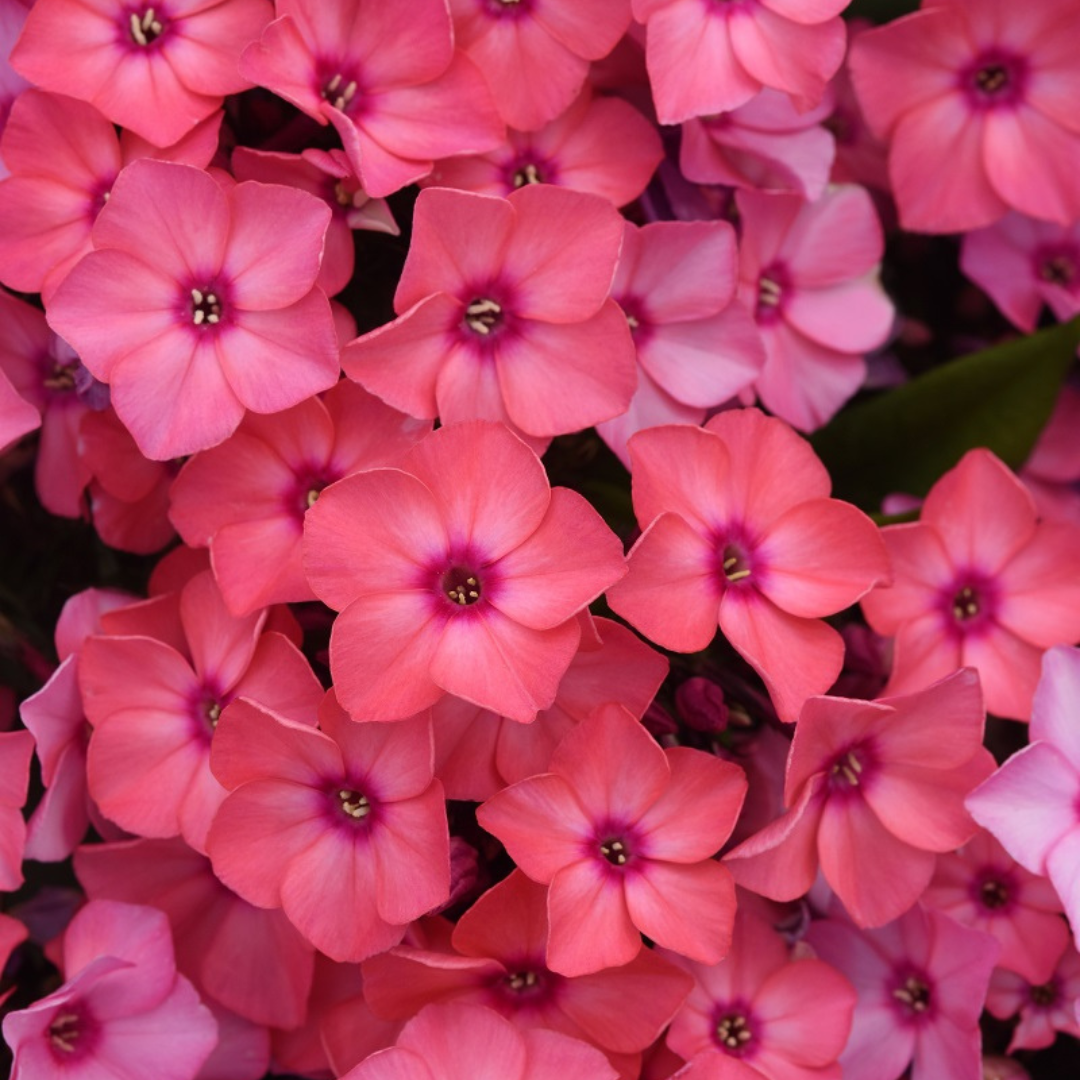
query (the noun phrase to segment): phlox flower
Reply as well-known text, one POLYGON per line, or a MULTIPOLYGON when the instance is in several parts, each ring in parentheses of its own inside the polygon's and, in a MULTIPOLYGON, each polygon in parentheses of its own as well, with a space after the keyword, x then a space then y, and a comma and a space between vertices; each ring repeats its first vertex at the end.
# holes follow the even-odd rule
POLYGON ((376 1015, 407 1020, 429 1002, 454 1000, 488 1006, 522 1029, 546 1028, 589 1042, 605 1052, 616 1066, 628 1065, 659 1036, 688 994, 692 983, 688 976, 653 950, 643 949, 629 964, 568 978, 549 969, 544 961, 548 933, 547 890, 516 870, 478 899, 455 925, 448 948, 400 946, 364 963, 365 994, 376 1015))
POLYGON ((778 193, 791 193, 813 202, 821 196, 829 179, 835 151, 835 139, 822 122, 832 114, 833 102, 828 96, 813 109, 799 111, 788 94, 765 88, 745 104, 733 110, 684 121, 679 153, 679 168, 685 178, 696 183, 725 185, 778 193))
POLYGON ((973 818, 990 831, 1021 865, 1033 873, 1049 876, 1074 929, 1080 925, 1080 844, 1080 741, 1075 716, 1080 684, 1080 651, 1062 646, 1047 650, 1042 661, 1042 675, 1035 693, 1030 730, 1031 744, 1007 760, 1000 769, 968 797, 967 804, 973 818))
POLYGON ((456 39, 485 76, 501 115, 510 127, 526 131, 538 129, 566 111, 582 86, 589 71, 589 62, 600 60, 610 53, 630 24, 630 0, 545 0, 541 4, 514 0, 450 0, 456 39))
POLYGON ((829 497, 830 481, 826 470, 806 443, 781 421, 748 408, 717 414, 703 429, 672 425, 641 431, 630 440, 635 514, 644 532, 629 554, 629 576, 609 590, 608 600, 613 610, 658 644, 674 651, 693 652, 707 647, 718 628, 764 680, 781 719, 793 721, 806 697, 827 691, 841 670, 843 639, 821 619, 847 607, 889 574, 888 561, 876 527, 854 506, 829 497))
POLYGON ((927 685, 964 665, 978 669, 989 713, 1027 721, 1044 649, 1080 639, 1080 531, 1075 525, 1038 521, 1033 500, 1020 481, 987 449, 974 449, 936 483, 926 497, 918 522, 887 527, 881 531, 894 566, 894 585, 876 589, 863 599, 863 612, 876 632, 895 636, 893 667, 886 694, 902 693, 927 685))
POLYGON ((999 968, 992 974, 985 1007, 994 1016, 1004 1021, 1019 1016, 1019 1022, 1013 1032, 1007 1051, 1043 1049, 1054 1043, 1060 1031, 1080 1039, 1080 1018, 1077 1014, 1077 1006, 1080 999, 1080 956, 1071 942, 1058 953, 1058 960, 1048 977, 1035 983, 1010 970, 999 968))
POLYGON ((251 905, 220 883, 207 859, 176 838, 163 840, 140 839, 80 846, 73 859, 77 878, 91 900, 112 900, 155 907, 168 916, 175 945, 177 967, 208 1000, 214 1000, 252 1023, 292 1029, 304 1022, 314 969, 314 949, 278 909, 265 910, 251 905))
POLYGON ((62 969, 66 980, 60 989, 23 1010, 6 1015, 2 1033, 14 1053, 12 1080, 96 1080, 105 1076, 152 1075, 159 1080, 194 1080, 218 1040, 217 1024, 187 979, 177 974, 168 923, 163 913, 146 907, 108 901, 91 901, 74 917, 64 936, 62 969))
POLYGON ((525 186, 505 199, 439 188, 423 190, 417 198, 410 249, 393 302, 398 319, 344 347, 341 363, 348 375, 395 407, 417 417, 440 418, 444 424, 476 418, 505 421, 541 452, 552 436, 580 430, 626 411, 636 383, 632 341, 622 313, 608 295, 623 238, 623 221, 610 202, 599 197, 544 184, 525 186))
POLYGON ((236 93, 252 85, 236 68, 242 48, 256 38, 273 14, 269 0, 222 0, 209 4, 195 0, 94 0, 39 0, 33 7, 11 56, 12 67, 41 88, 89 102, 112 122, 130 130, 159 147, 175 143, 220 106, 225 95, 236 93))
POLYGON ((728 870, 712 858, 730 835, 747 789, 742 770, 703 752, 680 747, 664 751, 626 710, 615 705, 603 707, 568 733, 551 758, 550 771, 510 786, 483 803, 476 813, 479 823, 503 842, 514 861, 532 880, 549 885, 547 967, 572 977, 631 962, 642 947, 640 933, 680 954, 707 963, 720 961, 729 947, 735 907, 734 887, 728 870))
MULTIPOLYGON (((2 136, 13 102, 31 84, 10 66, 9 60, 10 52, 21 32, 29 11, 29 5, 22 0, 8 0, 0 5, 0 136, 2 136)), ((6 177, 8 173, 4 162, 0 155, 0 179, 6 177)))
POLYGON ((143 160, 130 164, 117 179, 107 206, 100 212, 92 233, 95 248, 66 277, 47 308, 49 322, 76 350, 92 374, 110 384, 111 402, 145 455, 158 461, 191 453, 219 443, 235 430, 247 408, 260 413, 280 412, 337 381, 339 351, 328 301, 316 284, 330 210, 307 191, 246 181, 224 190, 209 174, 185 165, 143 160))
POLYGON ((0 367, 0 454, 23 436, 37 429, 41 423, 41 415, 31 402, 22 397, 6 373, 0 367))
POLYGON ((849 977, 858 994, 851 1035, 840 1060, 844 1080, 894 1080, 910 1063, 912 1080, 978 1080, 982 1077, 979 1020, 997 950, 995 939, 962 926, 940 912, 917 905, 899 919, 878 930, 862 931, 835 917, 813 923, 806 939, 821 958, 849 977))
POLYGON ((330 636, 330 663, 339 700, 357 720, 394 720, 428 708, 447 692, 524 723, 554 702, 560 680, 577 652, 581 631, 575 615, 626 571, 620 542, 582 496, 563 488, 550 489, 544 468, 533 452, 501 425, 475 422, 442 427, 399 458, 393 468, 374 469, 347 477, 326 489, 305 517, 304 564, 313 591, 339 613, 330 636))
POLYGON ((1053 411, 1022 469, 1018 474, 1034 498, 1040 518, 1052 521, 1066 521, 1080 526, 1080 490, 1076 483, 1080 478, 1080 445, 1074 436, 1080 420, 1080 389, 1066 382, 1061 388, 1053 411))
MULTIPOLYGON (((537 131, 509 130, 506 143, 481 156, 461 155, 438 162, 422 186, 442 186, 495 195, 507 195, 530 183, 548 183, 602 196, 621 208, 641 195, 664 154, 656 127, 629 103, 617 97, 595 97, 587 85, 570 106, 537 131)), ((518 74, 515 85, 522 83, 518 74)))
POLYGON ((713 0, 633 0, 634 18, 646 24, 646 61, 658 118, 662 124, 677 124, 694 117, 723 113, 746 103, 764 86, 790 94, 802 110, 815 106, 822 99, 827 83, 843 61, 846 37, 840 13, 847 5, 846 0, 743 0, 733 3, 718 3, 713 0))
POLYGON ((939 855, 933 877, 922 898, 924 904, 944 911, 957 921, 995 937, 1002 946, 996 964, 1037 986, 1046 983, 1069 941, 1068 927, 1062 916, 1061 902, 1047 878, 1032 874, 1017 863, 987 831, 981 831, 956 852, 939 855))
POLYGON ((22 810, 27 800, 31 760, 34 750, 34 739, 29 731, 0 731, 0 855, 0 891, 8 892, 16 890, 23 882, 22 864, 27 832, 22 810))
POLYGON ((213 749, 212 770, 229 792, 216 815, 207 843, 215 874, 227 885, 256 907, 280 908, 307 940, 336 961, 359 961, 398 943, 410 922, 446 900, 449 894, 449 838, 442 787, 432 776, 431 717, 422 715, 392 724, 357 724, 341 710, 330 694, 320 710, 320 730, 298 724, 242 699, 226 709, 213 749))
POLYGON ((848 1038, 857 995, 848 980, 830 965, 811 957, 794 958, 784 938, 749 906, 741 905, 736 916, 731 952, 717 965, 705 965, 674 956, 672 960, 696 979, 688 1000, 675 1017, 666 1036, 667 1045, 686 1060, 724 1056, 742 1061, 754 1070, 753 1075, 779 1080, 832 1080, 840 1075, 836 1061, 848 1038))
POLYGON ((951 851, 974 836, 977 828, 964 807, 964 797, 994 770, 993 757, 981 746, 985 719, 977 675, 966 669, 920 693, 871 702, 823 697, 809 699, 799 716, 788 764, 784 795, 787 813, 730 852, 725 860, 739 884, 774 900, 796 900, 812 887, 818 868, 858 926, 880 926, 907 911, 918 899, 934 875, 935 853, 951 851))
POLYGON ((768 195, 744 190, 737 193, 736 202, 742 226, 740 245, 740 298, 752 310, 765 345, 766 362, 754 385, 759 398, 768 409, 802 431, 813 431, 825 424, 860 387, 866 375, 864 354, 884 344, 894 321, 894 308, 878 282, 877 269, 884 250, 883 234, 871 199, 865 190, 854 185, 831 188, 813 204, 794 196, 768 195))
POLYGON ((23 292, 41 292, 46 305, 69 270, 92 249, 91 230, 122 168, 135 160, 150 157, 206 168, 216 151, 222 114, 214 113, 173 145, 162 150, 129 131, 118 134, 113 124, 91 105, 75 99, 34 89, 23 93, 15 103, 0 148, 11 176, 0 183, 0 281, 23 292))
POLYGON ((1010 212, 993 225, 966 233, 962 241, 961 266, 965 274, 989 295, 1003 315, 1019 328, 1029 333, 1034 331, 1044 306, 1048 307, 1057 319, 1066 321, 1080 312, 1080 221, 1067 227, 1010 212))
MULTIPOLYGON (((266 629, 266 610, 240 618, 230 615, 209 571, 191 577, 179 595, 131 609, 135 618, 142 614, 151 625, 141 633, 108 633, 87 639, 79 656, 78 673, 86 715, 93 727, 88 754, 89 791, 104 815, 137 836, 163 838, 180 835, 194 848, 203 852, 210 823, 226 793, 210 772, 210 753, 216 725, 223 709, 235 697, 244 695, 311 725, 323 691, 302 653, 283 634, 266 629)), ((102 624, 110 631, 109 617, 102 624)))
POLYGON ((1080 217, 1080 191, 1074 181, 1080 166, 1080 120, 1073 105, 1080 90, 1080 77, 1072 44, 1080 34, 1080 10, 1053 0, 1041 0, 1022 6, 994 0, 974 4, 959 0, 934 0, 919 11, 858 36, 851 46, 850 70, 862 109, 874 134, 889 142, 889 172, 903 227, 924 232, 958 232, 991 224, 1011 209, 1067 226, 1080 217))
POLYGON ((735 231, 723 221, 695 222, 655 222, 640 228, 626 221, 621 253, 611 291, 630 327, 638 362, 638 387, 626 413, 597 425, 598 433, 628 467, 627 439, 638 430, 666 423, 702 423, 708 411, 747 390, 760 371, 765 358, 761 338, 745 308, 736 302, 737 262, 735 231))
POLYGON ((247 415, 236 432, 221 445, 193 456, 184 466, 169 492, 170 518, 187 544, 209 548, 216 580, 231 611, 242 616, 270 604, 315 599, 302 568, 301 543, 305 514, 327 485, 362 469, 386 465, 430 431, 430 424, 404 416, 348 380, 341 380, 321 398, 313 397, 285 411, 267 416, 247 415))
POLYGON ((239 69, 244 76, 276 93, 322 124, 332 124, 365 191, 372 197, 384 197, 428 174, 435 159, 458 153, 484 152, 501 142, 504 130, 483 79, 473 64, 455 45, 447 0, 277 0, 275 19, 241 57, 239 69))

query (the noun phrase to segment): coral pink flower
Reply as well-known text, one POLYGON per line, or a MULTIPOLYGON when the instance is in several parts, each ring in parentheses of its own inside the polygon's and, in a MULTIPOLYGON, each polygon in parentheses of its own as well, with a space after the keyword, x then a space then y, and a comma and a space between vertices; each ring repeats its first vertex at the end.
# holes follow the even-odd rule
POLYGON ((1065 521, 1080 526, 1080 489, 1076 486, 1080 477, 1080 444, 1074 436, 1080 422, 1080 389, 1067 383, 1062 386, 1054 410, 1019 475, 1034 498, 1041 519, 1053 521, 1065 521))
POLYGON ((690 119, 683 124, 679 155, 680 170, 687 180, 704 184, 722 184, 735 187, 794 194, 811 201, 820 198, 829 179, 835 151, 834 137, 821 123, 831 115, 833 102, 827 97, 814 109, 799 112, 788 94, 765 89, 739 108, 712 116, 690 119))
POLYGON ((177 838, 84 845, 75 854, 75 870, 80 883, 92 900, 108 899, 155 906, 168 916, 175 944, 178 969, 205 995, 253 1023, 295 1029, 305 1018, 312 981, 315 951, 278 909, 266 910, 254 907, 223 886, 213 872, 209 861, 177 838))
POLYGON ((746 780, 740 768, 687 747, 663 750, 624 708, 607 705, 568 733, 553 755, 549 772, 520 782, 493 796, 476 811, 479 823, 503 842, 515 862, 533 880, 549 885, 547 966, 560 974, 575 977, 630 962, 641 950, 640 932, 676 952, 707 963, 720 961, 729 947, 735 902, 730 872, 712 858, 729 836, 746 793, 746 780))
POLYGON ((64 935, 62 968, 67 981, 54 993, 3 1019, 3 1033, 15 1056, 11 1080, 95 1080, 106 1076, 151 1075, 160 1080, 193 1080, 218 1040, 217 1024, 186 978, 177 975, 168 923, 163 914, 150 908, 109 901, 92 901, 75 916, 64 935))
POLYGON ((977 1080, 981 1075, 979 1019, 997 949, 994 938, 961 926, 944 914, 917 906, 898 920, 878 930, 861 932, 846 922, 830 919, 813 923, 806 937, 819 956, 849 977, 859 995, 850 1039, 840 1061, 844 1080, 880 1080, 900 1076, 910 1062, 912 1080, 977 1080))
POLYGON ((249 414, 226 443, 190 458, 172 486, 170 517, 188 545, 210 547, 213 569, 227 606, 239 616, 270 604, 315 599, 300 563, 304 516, 324 487, 354 472, 388 464, 431 430, 431 424, 405 417, 348 380, 341 380, 320 399, 312 397, 288 410, 268 416, 249 414))
POLYGON ((825 424, 861 386, 867 372, 863 354, 884 344, 894 321, 894 309, 876 278, 885 243, 872 201, 864 189, 851 186, 832 188, 814 204, 791 196, 773 196, 747 191, 738 192, 736 200, 742 225, 740 248, 740 297, 754 313, 768 358, 754 386, 763 405, 802 431, 812 431, 825 424))
POLYGON ((23 882, 22 864, 26 839, 26 824, 22 815, 22 809, 27 800, 30 764, 34 749, 34 737, 27 731, 0 732, 0 856, 0 891, 9 892, 18 888, 23 882))
POLYGON ((482 156, 460 156, 439 162, 422 186, 442 186, 495 195, 507 195, 530 183, 550 183, 606 197, 617 206, 623 206, 640 196, 664 154, 659 136, 653 124, 628 102, 614 97, 594 97, 587 85, 575 101, 559 116, 535 132, 511 130, 504 145, 482 156))
POLYGON ((411 246, 393 302, 400 318, 344 347, 341 360, 346 373, 395 407, 421 418, 440 417, 444 424, 476 418, 506 421, 541 451, 551 436, 579 430, 626 411, 636 380, 632 344, 623 314, 608 296, 622 241, 623 221, 607 200, 549 185, 528 185, 504 199, 444 189, 422 190, 416 204, 411 246))
POLYGON ((450 0, 456 39, 487 78, 499 111, 510 127, 526 131, 538 129, 564 112, 582 87, 592 61, 600 60, 612 51, 631 21, 629 0, 546 0, 542 3, 521 3, 517 0, 450 0))
POLYGON ((423 715, 393 724, 356 724, 338 707, 330 694, 320 710, 321 731, 295 723, 242 699, 226 709, 214 744, 212 764, 216 776, 230 791, 215 819, 207 842, 215 873, 238 894, 259 907, 280 908, 306 939, 336 961, 359 961, 400 942, 409 922, 445 901, 449 894, 449 840, 442 786, 432 776, 431 717, 423 715))
POLYGON ((549 923, 546 908, 547 890, 516 870, 482 896, 458 921, 451 938, 452 951, 400 946, 364 964, 365 994, 375 1014, 407 1020, 429 1002, 455 1000, 485 1005, 513 1022, 519 1030, 537 1027, 557 1031, 593 1044, 613 1058, 639 1054, 658 1038, 689 992, 692 980, 656 952, 645 948, 628 964, 569 979, 550 970, 544 962, 549 923))
POLYGON ((589 630, 583 625, 580 647, 560 683, 552 707, 539 712, 532 723, 522 724, 448 695, 434 705, 436 772, 446 788, 448 799, 480 801, 490 797, 504 786, 548 770, 552 753, 565 734, 600 706, 611 701, 626 707, 636 717, 641 718, 669 670, 667 660, 620 623, 583 614, 578 618, 591 620, 589 630))
POLYGON ((301 155, 262 152, 239 146, 233 153, 231 161, 234 174, 239 181, 248 180, 292 186, 319 196, 331 208, 332 216, 326 235, 326 246, 318 283, 328 295, 336 295, 351 281, 355 268, 354 229, 401 235, 385 199, 371 199, 363 189, 345 154, 341 150, 321 151, 312 149, 301 155))
POLYGON ((326 489, 305 517, 304 564, 314 593, 339 612, 330 641, 330 661, 339 700, 357 720, 391 720, 417 713, 449 693, 525 723, 554 702, 559 682, 577 651, 581 631, 575 615, 626 571, 620 542, 582 496, 563 488, 550 489, 541 461, 502 425, 473 422, 439 429, 400 458, 394 468, 375 469, 346 478, 326 489))
POLYGON ((1080 687, 1080 650, 1060 646, 1047 651, 1042 660, 1042 675, 1035 694, 1030 731, 1032 744, 1014 755, 967 800, 972 817, 989 830, 1021 865, 1033 873, 1048 875, 1057 892, 1073 927, 1080 926, 1080 862, 1076 854, 1080 847, 1080 742, 1075 721, 1075 705, 1080 687))
POLYGON ((203 121, 175 145, 161 150, 128 131, 118 136, 116 129, 95 107, 68 97, 34 90, 24 93, 14 105, 2 145, 5 162, 12 175, 0 185, 0 281, 23 292, 42 292, 46 304, 70 269, 92 249, 91 231, 121 169, 134 160, 152 156, 205 169, 216 151, 222 114, 218 113, 203 121))
MULTIPOLYGON (((30 86, 29 82, 13 70, 9 62, 10 52, 21 32, 29 11, 29 4, 24 0, 8 0, 0 5, 0 136, 2 136, 12 106, 19 94, 30 86)), ((0 157, 0 180, 9 174, 4 162, 0 157)))
POLYGON ((1080 191, 1074 181, 1080 166, 1080 121, 1072 104, 1080 92, 1080 75, 1071 44, 1080 34, 1080 10, 1047 0, 1023 8, 997 0, 976 4, 958 0, 935 0, 919 11, 859 36, 852 44, 850 68, 861 106, 875 135, 889 142, 889 171, 903 227, 924 232, 959 232, 993 223, 1010 208, 1067 226, 1080 217, 1080 191))
POLYGON ((964 797, 994 770, 993 757, 981 746, 985 719, 977 675, 967 669, 920 693, 872 702, 823 697, 808 700, 800 715, 788 764, 785 788, 787 813, 728 854, 726 861, 739 884, 774 900, 793 900, 806 893, 813 884, 819 863, 824 877, 859 926, 881 926, 914 905, 933 875, 936 853, 953 850, 973 836, 977 828, 964 808, 964 797))
POLYGON ((694 117, 726 112, 746 103, 764 86, 793 95, 799 108, 811 108, 821 100, 828 82, 843 61, 846 37, 840 13, 847 5, 846 0, 814 0, 808 4, 784 0, 740 0, 736 3, 717 3, 712 0, 633 0, 634 17, 647 25, 646 46, 647 65, 658 117, 662 124, 677 124, 694 117))
POLYGON ((373 1055, 342 1076, 341 1080, 617 1080, 617 1074, 596 1048, 560 1033, 538 1029, 521 1030, 490 1009, 477 1005, 451 1003, 429 1005, 405 1026, 394 1047, 373 1055))
POLYGON ((12 66, 42 88, 89 102, 111 121, 132 131, 158 147, 175 143, 220 106, 224 96, 246 89, 252 84, 236 70, 241 50, 260 33, 273 14, 268 0, 223 0, 210 4, 187 0, 167 0, 130 3, 125 0, 37 0, 12 53, 12 66))
POLYGON ((483 79, 472 62, 455 48, 447 0, 277 0, 277 18, 243 54, 239 70, 245 76, 275 92, 323 124, 333 124, 364 190, 373 197, 383 197, 427 175, 436 159, 459 153, 484 152, 502 141, 504 130, 483 79))
POLYGON ((266 611, 240 618, 230 616, 209 571, 194 576, 179 594, 178 617, 162 621, 160 638, 140 634, 90 637, 79 657, 79 679, 87 717, 94 728, 87 757, 90 793, 105 815, 135 835, 163 838, 180 835, 197 850, 203 850, 211 820, 226 793, 210 773, 209 760, 215 728, 223 708, 235 697, 248 696, 295 719, 312 724, 323 690, 297 647, 280 633, 266 630, 266 611))
POLYGON ((1009 213, 994 225, 966 234, 962 241, 961 266, 965 274, 989 295, 1005 317, 1022 330, 1033 332, 1045 304, 1058 320, 1067 321, 1080 311, 1080 222, 1068 227, 1029 218, 1017 213, 1009 213))
POLYGON ((784 938, 749 907, 739 906, 731 951, 721 963, 709 966, 674 957, 674 961, 695 977, 695 987, 666 1034, 667 1045, 687 1061, 713 1052, 738 1059, 771 1080, 822 1080, 840 1076, 835 1062, 847 1041, 857 994, 846 978, 827 964, 812 958, 793 959, 784 938))
POLYGON ((611 291, 630 325, 639 365, 638 389, 626 414, 596 426, 599 434, 629 468, 626 440, 638 430, 668 422, 702 423, 708 411, 746 390, 762 368, 764 353, 760 337, 746 310, 735 301, 737 246, 733 229, 725 222, 656 222, 640 228, 626 222, 620 259, 611 291))
POLYGON ((923 903, 943 911, 959 922, 995 937, 1002 947, 996 964, 1025 978, 1031 984, 1040 985, 1048 981, 1069 940, 1068 927, 1061 915, 1061 903, 1049 881, 1031 873, 1016 863, 987 831, 981 831, 954 854, 943 854, 938 857, 933 879, 923 894, 923 903))
POLYGON ((928 684, 964 665, 978 669, 989 713, 1027 721, 1043 649, 1080 639, 1080 529, 1072 525, 1037 521, 1034 503, 1020 481, 988 450, 974 449, 934 485, 924 502, 919 522, 887 527, 882 532, 896 572, 892 588, 879 588, 863 599, 863 610, 874 631, 896 637, 893 670, 886 693, 903 693, 928 684))
POLYGON ((998 967, 992 975, 986 1001, 987 1010, 995 1017, 1006 1021, 1019 1015, 1019 1022, 1013 1032, 1007 1051, 1042 1049, 1051 1045, 1060 1031, 1080 1039, 1080 1019, 1077 1015, 1077 1005, 1080 1000, 1080 955, 1070 942, 1066 947, 1058 950, 1057 959, 1049 976, 1035 983, 1012 971, 998 967))
POLYGON ((281 411, 334 384, 338 376, 338 345, 326 295, 316 285, 330 211, 319 199, 296 189, 245 182, 224 191, 210 175, 188 166, 152 161, 136 161, 122 172, 92 231, 95 248, 67 275, 48 308, 49 323, 72 344, 95 376, 110 384, 112 403, 146 456, 159 460, 180 456, 216 445, 234 431, 246 409, 262 413, 281 411))
POLYGON ((841 671, 843 639, 820 619, 848 607, 889 572, 884 548, 874 524, 852 505, 829 498, 830 482, 826 471, 807 444, 780 421, 748 408, 718 414, 702 429, 669 425, 641 432, 631 439, 634 510, 645 533, 630 552, 628 577, 608 592, 610 607, 661 647, 689 653, 706 648, 718 628, 764 679, 781 719, 793 721, 806 697, 826 691, 841 671))

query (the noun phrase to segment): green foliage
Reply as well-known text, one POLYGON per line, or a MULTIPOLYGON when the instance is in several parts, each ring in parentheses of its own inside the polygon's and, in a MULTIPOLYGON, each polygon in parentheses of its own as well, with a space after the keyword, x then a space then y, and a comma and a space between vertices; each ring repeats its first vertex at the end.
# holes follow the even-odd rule
POLYGON ((980 446, 989 448, 1011 467, 1018 468, 1025 461, 1051 413, 1062 382, 1072 364, 1080 339, 1080 318, 1067 323, 951 361, 895 389, 843 411, 810 440, 833 476, 834 494, 869 510, 877 510, 884 496, 894 491, 923 496, 942 474, 955 465, 967 450, 980 446))

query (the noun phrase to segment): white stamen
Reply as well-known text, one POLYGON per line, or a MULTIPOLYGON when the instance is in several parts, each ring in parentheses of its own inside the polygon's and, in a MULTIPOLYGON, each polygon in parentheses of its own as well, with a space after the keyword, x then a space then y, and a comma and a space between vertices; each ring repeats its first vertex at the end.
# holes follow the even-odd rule
POLYGON ((138 44, 145 47, 149 44, 139 20, 137 14, 132 13, 130 17, 130 32, 133 39, 138 44))
POLYGON ((193 316, 194 325, 201 325, 206 318, 206 312, 200 309, 195 309, 193 316))

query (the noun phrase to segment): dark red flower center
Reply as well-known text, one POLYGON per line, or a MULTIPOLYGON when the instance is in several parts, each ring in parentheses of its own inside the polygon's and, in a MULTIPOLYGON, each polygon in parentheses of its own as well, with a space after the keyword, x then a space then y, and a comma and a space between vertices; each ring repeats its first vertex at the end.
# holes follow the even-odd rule
POLYGON ((517 167, 512 176, 512 180, 514 188, 520 188, 524 186, 543 183, 544 179, 537 165, 532 162, 527 162, 517 167))
POLYGON ((979 884, 979 900, 984 907, 990 910, 996 911, 1008 906, 1010 899, 1009 890, 1005 882, 995 878, 987 878, 979 884))
POLYGON ((599 847, 600 855, 613 866, 622 867, 626 865, 630 857, 630 853, 623 837, 602 841, 599 847))
POLYGON ((931 1003, 931 995, 930 988, 925 981, 911 974, 897 987, 893 990, 892 995, 905 1011, 914 1015, 923 1015, 929 1010, 931 1003))
POLYGON ((131 40, 136 44, 142 47, 147 47, 155 42, 163 34, 166 24, 153 7, 148 7, 140 11, 132 11, 129 16, 128 27, 131 40))
POLYGON ((74 390, 76 386, 75 374, 80 362, 76 360, 69 363, 56 363, 51 372, 45 379, 43 384, 46 389, 58 392, 66 392, 74 390))
POLYGON ((480 579, 475 571, 460 567, 454 567, 443 575, 441 585, 443 592, 454 603, 460 606, 467 606, 477 603, 482 595, 480 579))
POLYGON ((370 801, 367 796, 351 788, 343 788, 338 790, 337 795, 342 813, 354 820, 362 820, 370 814, 372 809, 370 801))
POLYGON ((1029 994, 1032 1003, 1038 1007, 1046 1009, 1055 1004, 1059 998, 1059 989, 1055 980, 1044 984, 1030 987, 1029 994))
POLYGON ((961 622, 966 622, 977 617, 982 609, 978 592, 971 586, 963 586, 954 596, 952 607, 954 617, 961 622))
POLYGON ((217 325, 222 319, 222 306, 219 295, 208 285, 205 289, 191 288, 191 317, 194 325, 208 327, 217 325))
POLYGON ((741 1012, 728 1012, 717 1021, 714 1031, 715 1041, 723 1051, 734 1056, 740 1056, 745 1053, 753 1039, 753 1034, 748 1017, 741 1012))
POLYGON ((465 325, 476 334, 486 337, 502 325, 504 318, 502 305, 490 298, 475 298, 465 308, 464 321, 465 325))
POLYGON ((1023 58, 998 50, 988 50, 977 58, 962 75, 962 84, 966 91, 969 101, 978 108, 992 108, 1015 105, 1023 99, 1027 76, 1027 66, 1023 58))
POLYGON ((1063 252, 1057 252, 1043 258, 1038 268, 1039 277, 1045 282, 1062 287, 1069 287, 1077 277, 1077 261, 1073 253, 1063 252))

